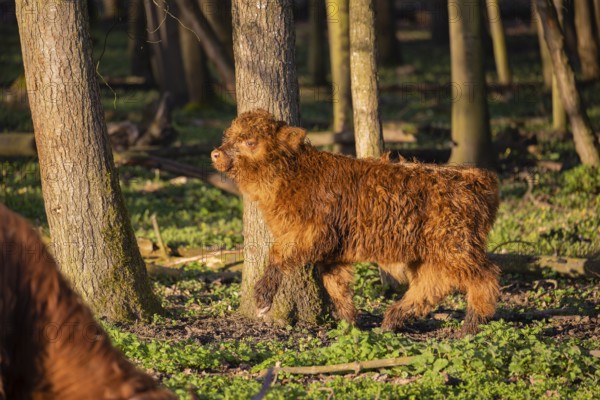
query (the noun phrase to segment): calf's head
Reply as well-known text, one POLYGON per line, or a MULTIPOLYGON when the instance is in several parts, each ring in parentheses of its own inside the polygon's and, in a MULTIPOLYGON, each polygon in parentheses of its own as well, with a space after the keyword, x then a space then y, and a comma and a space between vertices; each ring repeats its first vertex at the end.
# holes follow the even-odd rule
POLYGON ((291 159, 301 150, 305 140, 306 132, 300 128, 288 126, 285 122, 276 120, 274 116, 262 109, 241 113, 232 123, 230 127, 225 131, 222 145, 211 152, 211 157, 214 167, 219 171, 224 172, 235 179, 244 171, 256 171, 270 167, 279 161, 283 161, 291 159))

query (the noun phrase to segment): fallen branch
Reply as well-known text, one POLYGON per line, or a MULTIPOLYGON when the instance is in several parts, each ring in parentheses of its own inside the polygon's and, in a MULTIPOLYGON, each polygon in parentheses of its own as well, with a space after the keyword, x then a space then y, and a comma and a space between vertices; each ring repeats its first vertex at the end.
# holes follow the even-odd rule
POLYGON ((36 156, 37 154, 34 136, 32 133, 2 133, 0 136, 0 156, 36 156))
POLYGON ((218 173, 211 173, 206 170, 183 164, 167 159, 154 156, 143 153, 132 152, 128 153, 115 154, 115 162, 121 165, 136 165, 148 168, 155 168, 178 175, 200 179, 220 189, 232 194, 241 195, 236 185, 228 178, 218 173))
POLYGON ((566 257, 546 256, 521 255, 517 254, 503 254, 489 253, 488 255, 491 260, 500 266, 503 272, 507 273, 538 274, 544 269, 548 268, 564 276, 571 277, 579 277, 600 278, 600 260, 592 259, 566 257))
MULTIPOLYGON (((293 367, 282 367, 274 372, 283 372, 295 374, 307 374, 311 375, 318 374, 342 372, 353 372, 358 373, 363 370, 392 367, 411 364, 415 359, 415 357, 397 357, 399 358, 381 359, 373 360, 331 365, 319 366, 293 367)), ((269 369, 265 369, 258 374, 265 377, 269 370, 269 369)))
POLYGON ((157 239, 159 250, 164 260, 168 261, 169 259, 168 252, 166 247, 164 244, 158 223, 156 217, 156 213, 151 214, 151 221, 155 235, 157 239))

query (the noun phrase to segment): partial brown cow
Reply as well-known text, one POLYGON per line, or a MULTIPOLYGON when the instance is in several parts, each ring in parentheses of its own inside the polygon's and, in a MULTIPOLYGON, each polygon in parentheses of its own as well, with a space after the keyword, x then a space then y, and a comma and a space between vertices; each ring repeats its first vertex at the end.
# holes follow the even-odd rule
POLYGON ((17 400, 28 399, 93 400, 109 399, 114 400, 162 400, 177 399, 173 394, 162 388, 148 375, 138 370, 116 349, 112 346, 107 335, 94 319, 91 312, 60 274, 54 261, 38 235, 24 219, 0 204, 0 399, 17 400))
POLYGON ((403 297, 387 309, 382 327, 389 330, 399 329, 410 317, 423 317, 454 289, 466 294, 468 306, 462 333, 475 333, 478 325, 493 316, 499 291, 499 269, 486 257, 486 243, 499 203, 497 177, 490 171, 464 167, 443 167, 414 163, 392 163, 386 160, 365 160, 319 151, 307 142, 305 129, 289 126, 262 109, 241 114, 225 132, 222 146, 211 153, 214 167, 234 179, 242 192, 252 200, 256 200, 275 239, 263 277, 256 283, 255 294, 259 314, 267 313, 282 280, 289 271, 310 262, 318 264, 325 287, 340 317, 350 322, 354 321, 356 313, 352 298, 352 264, 361 261, 376 262, 394 277, 406 277, 410 287, 403 297))

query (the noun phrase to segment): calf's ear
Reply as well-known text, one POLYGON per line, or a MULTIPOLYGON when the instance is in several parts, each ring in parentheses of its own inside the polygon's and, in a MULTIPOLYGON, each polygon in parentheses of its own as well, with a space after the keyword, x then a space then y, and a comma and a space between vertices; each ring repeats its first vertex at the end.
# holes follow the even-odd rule
POLYGON ((306 131, 303 129, 298 127, 282 126, 277 132, 277 136, 278 140, 286 143, 295 150, 299 148, 304 141, 306 136, 306 131))

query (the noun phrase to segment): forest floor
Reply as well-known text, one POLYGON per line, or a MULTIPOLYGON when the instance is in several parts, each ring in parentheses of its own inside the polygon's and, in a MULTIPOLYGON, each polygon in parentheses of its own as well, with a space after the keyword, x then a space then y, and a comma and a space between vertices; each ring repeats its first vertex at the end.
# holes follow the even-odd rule
MULTIPOLYGON (((600 399, 600 292, 597 279, 565 278, 545 269, 538 275, 504 274, 501 279, 502 293, 496 317, 475 336, 454 339, 464 317, 465 301, 459 294, 448 297, 428 318, 412 323, 399 333, 383 333, 379 327, 384 310, 397 295, 385 296, 375 267, 365 263, 356 265, 355 301, 360 311, 357 328, 331 320, 322 326, 273 326, 248 320, 236 314, 240 296, 240 265, 228 268, 195 262, 182 266, 178 274, 153 276, 153 284, 167 312, 151 321, 121 326, 102 321, 117 346, 131 359, 185 399, 191 389, 201 398, 250 398, 261 390, 260 371, 279 363, 283 366, 322 365, 414 355, 411 365, 360 372, 309 376, 280 373, 266 398, 352 399, 357 398, 555 398, 600 399)), ((521 26, 509 28, 508 49, 516 84, 510 89, 490 93, 492 128, 500 159, 501 208, 490 238, 489 251, 594 258, 600 257, 600 171, 580 166, 570 138, 552 133, 550 94, 542 89, 536 37, 521 26)), ((239 249, 242 243, 242 200, 203 183, 137 167, 121 167, 122 188, 137 237, 156 241, 150 218, 155 212, 163 238, 171 249, 239 249)), ((392 88, 399 83, 419 87, 450 81, 448 48, 432 46, 424 30, 402 30, 404 66, 381 69, 383 121, 398 122, 404 132, 415 135, 417 142, 398 149, 447 147, 451 103, 442 92, 404 91, 392 88)), ((39 168, 36 159, 4 159, 1 164, 0 201, 29 218, 45 236, 49 235, 40 187, 39 168)), ((235 115, 235 106, 225 98, 210 105, 191 104, 173 114, 181 145, 217 144, 225 127, 235 115)), ((323 89, 306 86, 306 30, 300 26, 298 37, 298 59, 301 84, 303 125, 312 130, 328 129, 332 104, 322 98, 323 89)), ((155 91, 118 89, 115 94, 103 87, 103 101, 108 121, 140 120, 145 106, 159 97, 155 91)), ((126 76, 128 71, 126 60, 127 36, 124 29, 103 30, 94 30, 96 58, 108 42, 98 70, 107 77, 126 76)), ((17 78, 21 70, 16 27, 0 26, 0 83, 5 89, 17 78)), ((32 124, 26 107, 4 104, 0 106, 0 132, 32 132, 32 124)), ((600 83, 583 84, 582 93, 594 126, 600 127, 600 83)), ((208 153, 177 160, 205 169, 211 164, 208 153)), ((488 80, 496 81, 493 65, 488 64, 488 80)))

